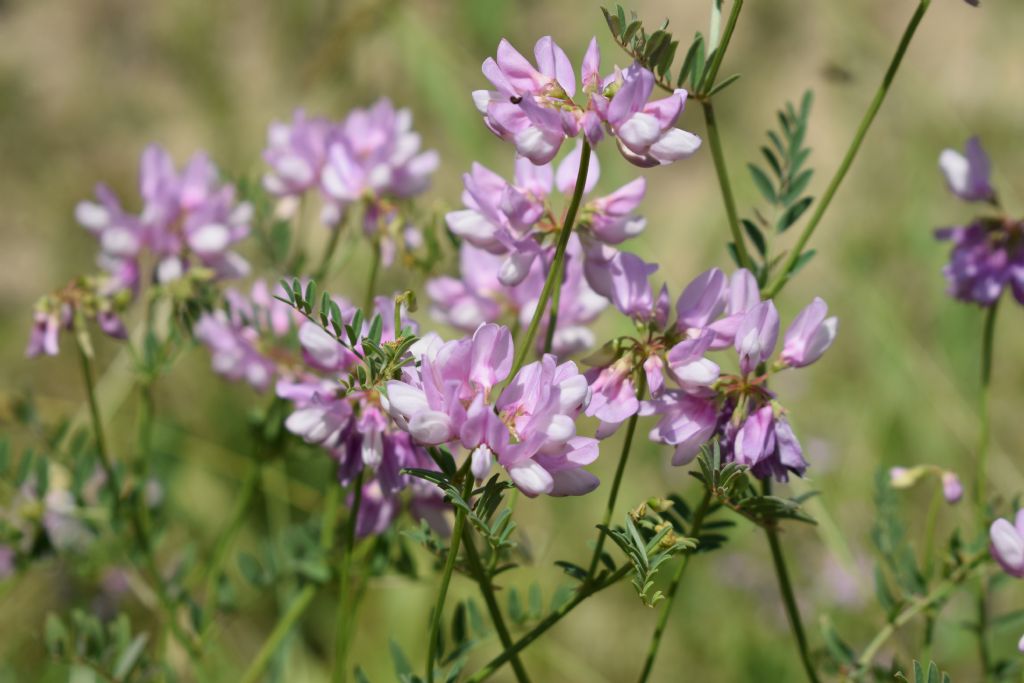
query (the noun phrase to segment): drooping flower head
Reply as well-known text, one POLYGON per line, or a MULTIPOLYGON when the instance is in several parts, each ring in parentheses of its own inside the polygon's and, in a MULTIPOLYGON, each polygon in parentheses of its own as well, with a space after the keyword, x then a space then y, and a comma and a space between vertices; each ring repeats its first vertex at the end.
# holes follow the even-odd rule
POLYGON ((600 76, 600 54, 596 39, 592 39, 584 56, 580 74, 580 91, 577 96, 576 72, 564 51, 547 35, 535 44, 536 67, 504 39, 499 43, 496 57, 485 60, 481 69, 495 90, 475 90, 473 98, 489 129, 501 138, 513 143, 518 153, 538 165, 553 160, 565 139, 583 135, 593 147, 607 134, 615 138, 620 150, 627 160, 639 166, 657 166, 690 156, 700 147, 700 138, 673 126, 684 108, 687 92, 680 88, 664 99, 649 101, 655 82, 653 74, 637 62, 624 71, 617 68, 607 77, 600 76))
POLYGON ((157 145, 150 145, 142 154, 140 169, 140 190, 142 209, 138 215, 127 213, 110 189, 100 184, 96 191, 98 202, 85 201, 76 206, 77 221, 98 238, 101 250, 98 263, 118 280, 121 286, 135 290, 138 284, 140 258, 148 252, 154 259, 154 278, 163 284, 178 279, 191 268, 201 266, 221 278, 241 277, 249 272, 248 263, 232 248, 248 234, 253 210, 247 202, 237 202, 234 186, 221 182, 217 169, 204 152, 197 152, 179 172, 168 152, 157 145))
MULTIPOLYGON (((1019 303, 1024 303, 1024 222, 1005 215, 986 215, 977 217, 967 225, 941 228, 934 232, 938 240, 952 242, 950 260, 943 270, 950 295, 960 300, 986 306, 993 306, 1008 286, 1019 303)), ((990 182, 990 162, 976 137, 967 141, 964 155, 950 148, 941 152, 939 164, 951 192, 962 200, 970 202, 985 202, 999 209, 996 193, 990 182)))
POLYGON ((596 488, 598 479, 581 468, 597 459, 599 445, 595 439, 576 435, 576 419, 589 400, 588 384, 572 362, 559 364, 551 354, 523 367, 495 397, 493 390, 506 380, 513 364, 514 349, 509 329, 493 324, 482 324, 471 337, 443 343, 436 335, 423 338, 417 347, 418 366, 407 368, 402 379, 387 383, 387 402, 391 415, 416 443, 426 446, 462 447, 471 460, 471 471, 478 480, 485 479, 495 460, 505 469, 516 486, 527 495, 582 495, 596 488))
POLYGON ((92 320, 103 333, 115 339, 127 339, 127 332, 121 318, 121 314, 130 302, 131 292, 119 287, 119 283, 109 275, 104 274, 99 276, 88 276, 77 278, 63 288, 40 298, 36 304, 29 341, 25 353, 26 357, 45 355, 55 356, 59 354, 59 337, 61 330, 74 330, 76 321, 92 320))

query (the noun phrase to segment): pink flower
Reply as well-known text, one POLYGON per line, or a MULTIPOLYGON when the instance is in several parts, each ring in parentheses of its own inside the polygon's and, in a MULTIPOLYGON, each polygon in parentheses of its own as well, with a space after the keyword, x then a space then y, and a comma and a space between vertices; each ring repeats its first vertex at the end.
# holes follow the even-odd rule
POLYGON ((262 155, 270 169, 263 177, 263 184, 269 193, 280 196, 299 195, 319 185, 329 146, 337 133, 337 128, 324 118, 309 118, 301 108, 294 112, 291 123, 274 122, 268 127, 267 146, 262 155))
POLYGON ((995 199, 995 191, 990 183, 990 162, 977 137, 972 137, 966 142, 964 154, 952 149, 943 150, 939 158, 939 165, 951 192, 964 201, 991 201, 995 199))
POLYGON ((642 167, 664 164, 689 156, 700 147, 700 139, 691 133, 673 127, 685 104, 686 92, 679 89, 665 99, 648 102, 654 83, 653 73, 636 63, 624 72, 618 69, 605 79, 600 76, 600 56, 596 39, 592 39, 583 60, 581 74, 582 92, 577 102, 575 71, 566 54, 548 35, 535 45, 536 68, 504 39, 499 43, 496 59, 486 59, 481 70, 495 89, 474 91, 473 98, 489 129, 501 138, 513 143, 518 153, 535 164, 546 164, 554 158, 565 139, 583 134, 591 145, 596 145, 607 132, 616 138, 621 152, 631 162, 642 167))
POLYGON ((817 297, 796 316, 785 334, 780 359, 789 366, 802 367, 813 363, 820 358, 833 342, 837 332, 838 322, 836 316, 826 318, 828 306, 821 298, 817 297))
POLYGON ((598 479, 580 469, 597 458, 596 440, 577 436, 574 422, 591 397, 586 380, 571 362, 559 365, 554 356, 546 355, 541 360, 524 366, 492 402, 492 388, 503 382, 510 370, 514 352, 509 329, 485 323, 469 338, 443 343, 428 339, 418 350, 419 368, 406 368, 404 378, 387 383, 387 408, 400 427, 408 431, 416 443, 431 446, 460 444, 470 455, 472 473, 483 480, 495 460, 504 468, 518 488, 528 495, 581 495, 596 487, 598 479))
POLYGON ((1019 578, 1024 577, 1024 509, 1017 512, 1014 524, 1005 519, 998 519, 990 526, 990 552, 992 556, 1009 575, 1019 578))
POLYGON ((715 404, 708 399, 677 390, 670 390, 662 397, 651 404, 651 411, 661 415, 661 419, 648 436, 652 441, 668 444, 675 447, 672 464, 679 467, 688 464, 699 454, 701 448, 715 433, 718 423, 718 418, 715 404))
POLYGON ((770 358, 776 345, 779 329, 779 316, 773 303, 769 300, 758 304, 745 313, 738 326, 735 338, 735 348, 739 355, 741 371, 745 374, 752 372, 759 364, 770 358))

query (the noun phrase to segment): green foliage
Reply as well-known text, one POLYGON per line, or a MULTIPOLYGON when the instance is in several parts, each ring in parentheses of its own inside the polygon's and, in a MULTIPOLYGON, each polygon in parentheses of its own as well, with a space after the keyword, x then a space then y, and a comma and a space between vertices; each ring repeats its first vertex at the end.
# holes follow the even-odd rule
MULTIPOLYGON (((766 211, 755 209, 753 218, 745 218, 741 220, 744 231, 754 247, 757 266, 755 275, 762 284, 768 280, 772 268, 776 266, 784 255, 771 255, 768 236, 785 232, 797 223, 815 200, 805 192, 815 171, 806 165, 812 151, 804 144, 813 102, 812 91, 805 91, 798 106, 790 102, 777 112, 778 128, 767 132, 767 142, 760 147, 763 164, 749 162, 748 169, 755 187, 769 207, 766 211)), ((808 250, 802 254, 791 270, 791 275, 813 258, 814 250, 808 250)))
POLYGON ((913 678, 910 678, 902 672, 896 673, 896 678, 907 683, 952 683, 952 679, 948 673, 940 671, 936 663, 932 660, 926 667, 920 662, 914 659, 912 673, 913 678))
POLYGON ((103 679, 117 683, 128 681, 151 681, 162 680, 167 674, 163 665, 158 665, 150 658, 147 648, 150 638, 147 632, 133 633, 129 617, 125 613, 104 624, 98 617, 75 608, 67 619, 52 613, 47 615, 44 630, 44 642, 51 657, 70 664, 87 667, 103 679))
POLYGON ((720 92, 740 78, 738 74, 730 75, 716 84, 709 83, 711 68, 717 50, 708 50, 704 36, 698 31, 690 43, 673 79, 672 68, 680 44, 667 29, 669 24, 667 18, 656 30, 648 31, 634 12, 630 12, 628 19, 624 9, 618 4, 614 11, 601 8, 614 40, 629 56, 654 73, 656 84, 665 91, 672 92, 678 88, 685 88, 701 97, 709 97, 720 92))
POLYGON ((632 513, 625 518, 625 526, 613 528, 599 527, 607 531, 608 535, 625 554, 633 566, 632 583, 645 606, 651 607, 664 597, 661 591, 653 589, 654 578, 662 564, 678 552, 696 549, 698 543, 696 539, 678 536, 671 525, 666 523, 653 524, 646 516, 638 516, 632 513))

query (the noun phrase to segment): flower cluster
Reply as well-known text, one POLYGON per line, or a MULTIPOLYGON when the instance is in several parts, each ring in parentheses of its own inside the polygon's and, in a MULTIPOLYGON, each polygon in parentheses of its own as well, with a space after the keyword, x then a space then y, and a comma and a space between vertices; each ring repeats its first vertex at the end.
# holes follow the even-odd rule
MULTIPOLYGON (((453 233, 477 248, 503 257, 496 273, 499 282, 512 287, 526 279, 538 258, 550 262, 563 220, 550 201, 554 188, 567 198, 573 194, 582 157, 580 144, 555 169, 549 164, 535 165, 524 158, 516 159, 514 179, 511 183, 479 164, 474 164, 470 172, 464 175, 463 209, 449 212, 446 217, 448 226, 453 233)), ((638 178, 608 195, 584 203, 577 217, 576 231, 586 258, 602 261, 601 254, 642 231, 646 220, 634 213, 644 195, 646 185, 643 178, 638 178)), ((599 177, 599 166, 596 156, 591 155, 583 195, 592 191, 599 177)))
POLYGON ((103 184, 96 188, 97 201, 82 201, 76 208, 76 220, 98 238, 100 246, 99 264, 124 288, 137 289, 140 276, 140 260, 147 251, 155 260, 154 276, 157 282, 166 283, 179 279, 191 268, 198 266, 211 271, 218 278, 242 277, 249 272, 249 264, 232 248, 249 233, 252 209, 248 202, 237 202, 233 185, 221 182, 217 169, 204 152, 196 153, 181 171, 177 170, 170 155, 158 145, 151 145, 142 153, 140 173, 141 214, 132 214, 125 211, 116 195, 103 184))
MULTIPOLYGON (((281 363, 287 361, 279 345, 287 335, 296 329, 302 319, 291 307, 275 298, 265 280, 256 280, 248 297, 234 289, 225 290, 225 308, 202 314, 193 329, 194 337, 206 346, 210 352, 213 371, 233 381, 243 380, 259 391, 265 391, 282 371, 281 363)), ((284 291, 279 285, 273 293, 279 296, 284 291)))
POLYGON ((656 297, 647 279, 655 267, 623 251, 613 259, 605 289, 615 305, 648 332, 646 338, 618 340, 611 362, 590 372, 593 397, 587 412, 602 420, 601 435, 611 434, 621 422, 638 413, 659 415, 659 421, 649 434, 651 440, 674 446, 673 465, 689 464, 706 441, 717 436, 725 462, 733 461, 748 466, 756 477, 786 479, 790 471, 802 475, 807 465, 799 443, 775 394, 766 387, 771 373, 812 364, 830 347, 837 330, 837 319, 828 317, 826 303, 817 298, 798 314, 786 332, 778 359, 771 364, 779 336, 779 317, 772 300, 762 301, 754 275, 742 268, 729 278, 719 269, 710 269, 693 280, 675 302, 676 320, 669 326, 669 296, 666 287, 656 297), (738 373, 722 374, 720 366, 705 354, 730 348, 734 350, 738 373), (651 400, 641 402, 637 386, 641 382, 650 392, 651 400))
MULTIPOLYGON (((483 323, 513 319, 524 329, 534 314, 544 285, 545 273, 541 258, 532 263, 526 277, 518 284, 511 286, 502 283, 498 276, 503 258, 465 242, 460 247, 459 257, 460 269, 459 277, 443 276, 430 279, 426 284, 426 291, 432 302, 431 312, 436 319, 466 333, 472 333, 483 323)), ((562 286, 557 318, 557 328, 553 335, 552 352, 560 358, 592 347, 595 342, 593 332, 587 327, 606 307, 609 301, 592 290, 584 278, 583 255, 579 237, 572 235, 567 247, 564 280, 562 286)), ((546 318, 542 321, 537 342, 542 347, 549 322, 546 318)))
MULTIPOLYGON (((337 381, 349 375, 359 362, 360 348, 349 349, 318 325, 307 321, 298 328, 298 337, 302 352, 302 362, 276 383, 276 395, 293 403, 293 410, 285 421, 285 427, 308 443, 321 446, 338 462, 338 482, 344 486, 351 484, 364 469, 372 475, 362 477, 362 501, 357 522, 357 534, 361 536, 384 531, 401 508, 400 493, 407 488, 411 491, 410 510, 415 516, 428 519, 437 527, 441 527, 440 509, 441 497, 437 488, 402 472, 404 468, 436 469, 430 456, 404 432, 395 428, 383 405, 383 397, 375 388, 357 387, 346 388, 337 381)), ((394 340, 394 303, 385 297, 377 297, 375 304, 383 324, 381 342, 386 344, 394 340)), ((347 324, 352 324, 355 309, 343 301, 337 301, 347 324)))
POLYGON ((648 101, 656 83, 653 73, 636 62, 625 70, 617 68, 608 77, 600 75, 600 54, 596 39, 592 39, 582 61, 580 76, 581 93, 577 102, 576 72, 566 54, 548 35, 535 44, 536 68, 505 39, 499 43, 496 58, 487 58, 481 69, 495 89, 474 91, 473 98, 489 129, 501 138, 513 143, 518 153, 536 164, 546 164, 554 158, 565 139, 582 135, 594 146, 607 134, 614 137, 623 156, 632 163, 644 167, 666 164, 691 155, 699 148, 701 141, 697 136, 674 126, 685 105, 687 94, 682 88, 660 100, 648 101))
MULTIPOLYGON (((296 111, 290 123, 277 122, 270 125, 264 159, 271 169, 263 176, 264 187, 273 195, 294 200, 316 189, 322 201, 321 220, 328 227, 337 227, 350 207, 361 204, 364 209, 363 223, 366 233, 381 238, 387 264, 392 246, 391 236, 386 234, 395 223, 401 224, 392 202, 415 196, 426 189, 439 163, 437 151, 421 151, 421 137, 412 128, 412 118, 409 109, 395 109, 389 99, 383 98, 369 108, 352 110, 342 121, 334 122, 323 118, 309 117, 301 110, 296 111)), ((409 226, 398 225, 404 234, 409 226)))
POLYGON ((505 469, 516 486, 527 495, 582 495, 596 488, 599 479, 581 468, 593 462, 599 453, 596 439, 576 435, 576 420, 591 396, 586 381, 572 362, 560 363, 551 354, 525 366, 498 392, 494 391, 511 373, 514 351, 509 329, 493 324, 482 324, 471 337, 444 343, 437 335, 427 335, 412 349, 419 364, 405 369, 402 379, 387 383, 387 408, 394 419, 417 443, 427 447, 462 446, 469 453, 471 473, 479 480, 485 479, 495 460, 505 469))
POLYGON ((73 330, 77 320, 92 319, 106 335, 118 339, 127 338, 127 332, 121 318, 121 314, 131 296, 129 291, 112 286, 110 277, 106 275, 77 278, 63 288, 39 299, 36 305, 30 337, 25 353, 28 358, 43 354, 53 356, 58 355, 60 330, 73 330))
MULTIPOLYGON (((1008 284, 1018 302, 1024 303, 1024 222, 1002 215, 977 217, 968 225, 942 228, 934 232, 938 240, 953 242, 950 260, 943 271, 948 283, 950 296, 984 306, 993 306, 1008 284)), ((949 148, 941 153, 939 163, 950 191, 959 198, 968 202, 983 202, 999 208, 996 192, 990 182, 990 162, 976 137, 967 141, 964 155, 949 148)))

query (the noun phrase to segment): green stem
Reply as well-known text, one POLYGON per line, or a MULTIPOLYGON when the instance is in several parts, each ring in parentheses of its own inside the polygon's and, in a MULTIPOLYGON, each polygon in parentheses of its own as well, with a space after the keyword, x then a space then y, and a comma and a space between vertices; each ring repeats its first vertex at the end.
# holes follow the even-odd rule
POLYGON ((562 270, 566 248, 573 229, 587 179, 591 150, 589 143, 584 139, 581 150, 580 163, 572 198, 563 223, 549 271, 524 339, 518 341, 517 346, 518 351, 511 371, 508 376, 510 382, 524 363, 526 358, 531 352, 541 320, 545 314, 549 302, 556 287, 561 288, 562 270))
POLYGON ((921 560, 921 565, 924 569, 924 576, 926 583, 931 579, 933 567, 934 537, 937 524, 938 513, 941 509, 944 499, 941 483, 934 493, 927 512, 925 532, 925 543, 921 560))
POLYGON ((108 451, 95 391, 95 383, 90 354, 76 333, 76 345, 79 352, 81 367, 97 450, 101 465, 107 478, 107 483, 113 494, 113 513, 116 521, 120 507, 120 487, 108 451))
POLYGON ((310 605, 316 594, 317 588, 315 584, 307 584, 296 596, 290 604, 286 612, 277 623, 270 635, 263 644, 250 665, 240 680, 243 683, 254 683, 258 680, 283 641, 287 638, 293 627, 310 605))
POLYGON ((947 579, 938 585, 924 597, 915 600, 880 630, 865 649, 857 662, 858 668, 865 670, 870 667, 878 651, 884 644, 897 630, 910 621, 918 614, 931 608, 946 598, 951 591, 970 576, 988 558, 988 552, 984 551, 970 559, 953 572, 947 579))
MULTIPOLYGON (((371 246, 372 252, 369 278, 364 298, 364 312, 368 313, 373 310, 375 289, 381 260, 381 248, 379 243, 375 242, 371 246)), ((398 330, 396 328, 396 335, 398 330)))
MULTIPOLYGON (((616 471, 614 476, 602 522, 602 526, 589 567, 586 582, 591 582, 595 576, 614 510, 629 455, 639 416, 639 411, 630 417, 627 426, 625 436, 616 471)), ((641 401, 646 388, 646 377, 641 374, 641 381, 636 397, 641 401)))
POLYGON ((261 476, 261 468, 258 462, 253 461, 238 493, 235 498, 234 506, 226 524, 214 547, 210 564, 206 569, 206 579, 204 591, 203 616, 206 625, 204 635, 208 634, 213 622, 218 584, 228 552, 235 537, 241 529, 261 476))
POLYGON ((930 5, 931 0, 920 0, 919 4, 905 29, 894 55, 879 87, 865 114, 841 163, 818 203, 814 212, 782 264, 774 281, 764 289, 763 298, 773 298, 787 282, 791 270, 803 252, 803 250, 822 218, 849 169, 888 92, 916 30, 930 5))
POLYGON ((812 683, 818 683, 818 678, 810 658, 807 642, 792 586, 778 536, 778 530, 772 527, 764 527, 772 553, 773 561, 781 592, 793 634, 796 640, 801 660, 808 679, 812 683))
MULTIPOLYGON (((253 660, 241 679, 241 683, 255 683, 259 678, 293 627, 310 605, 317 592, 317 585, 307 583, 291 602, 285 614, 281 617, 253 660)), ((334 526, 341 489, 333 480, 324 501, 324 508, 321 519, 320 546, 325 553, 329 553, 334 544, 334 526)))
POLYGON ((736 249, 739 265, 745 268, 753 269, 754 265, 747 251, 744 239, 740 229, 739 219, 724 157, 713 105, 709 98, 702 102, 708 140, 720 189, 726 212, 731 236, 736 249))
POLYGON ((980 426, 979 441, 975 479, 975 499, 978 510, 979 519, 984 527, 987 483, 987 465, 990 435, 989 396, 994 345, 995 328, 998 309, 998 301, 986 310, 984 321, 981 356, 981 370, 980 375, 981 383, 980 426))
POLYGON ((590 596, 616 583, 633 571, 632 565, 627 563, 601 581, 582 584, 573 598, 543 619, 530 631, 468 679, 465 683, 480 683, 490 677, 503 665, 546 632, 590 596))
POLYGON ((979 662, 982 674, 981 680, 985 682, 990 680, 992 669, 992 663, 987 640, 987 633, 989 622, 986 585, 983 575, 978 581, 976 596, 977 619, 978 621, 976 635, 979 662))
POLYGON ((347 657, 350 638, 349 628, 355 617, 355 609, 350 585, 350 578, 358 518, 362 500, 362 493, 365 470, 363 468, 356 477, 353 484, 353 502, 346 526, 346 534, 343 541, 341 570, 339 576, 339 598, 336 623, 336 661, 332 677, 334 683, 344 683, 347 678, 347 657))
MULTIPOLYGON (((491 577, 487 572, 484 567, 472 536, 472 525, 465 525, 463 531, 463 546, 465 550, 468 566, 477 582, 500 640, 505 650, 512 648, 513 642, 495 595, 491 577)), ((529 683, 529 677, 518 655, 513 654, 511 658, 511 664, 518 683, 529 683)))
MULTIPOLYGON (((652 671, 673 604, 679 586, 694 553, 688 551, 681 560, 667 592, 651 642, 643 669, 638 679, 639 683, 645 683, 649 678, 652 671)), ((710 490, 706 490, 701 503, 694 514, 693 522, 688 535, 698 537, 711 502, 712 496, 710 490)))
POLYGON ((319 265, 310 278, 316 281, 322 280, 328 273, 333 255, 339 243, 342 231, 344 227, 344 223, 339 223, 331 232, 327 245, 326 245, 319 265))
POLYGON ((700 98, 706 98, 709 91, 713 88, 718 72, 734 30, 743 5, 743 0, 735 0, 732 7, 726 26, 718 46, 715 49, 711 64, 701 85, 701 91, 700 98))
POLYGON ((562 279, 563 278, 559 277, 552 295, 548 324, 546 332, 543 352, 546 354, 551 352, 558 321, 558 313, 560 305, 560 298, 562 279))
MULTIPOLYGON (((457 559, 460 544, 466 519, 466 512, 464 508, 457 506, 454 526, 447 556, 432 616, 427 647, 427 666, 426 671, 427 683, 434 683, 434 665, 439 637, 441 618, 449 586, 457 559)), ((463 485, 462 494, 463 499, 468 503, 472 493, 474 480, 471 474, 464 468, 462 474, 465 480, 463 485)))

